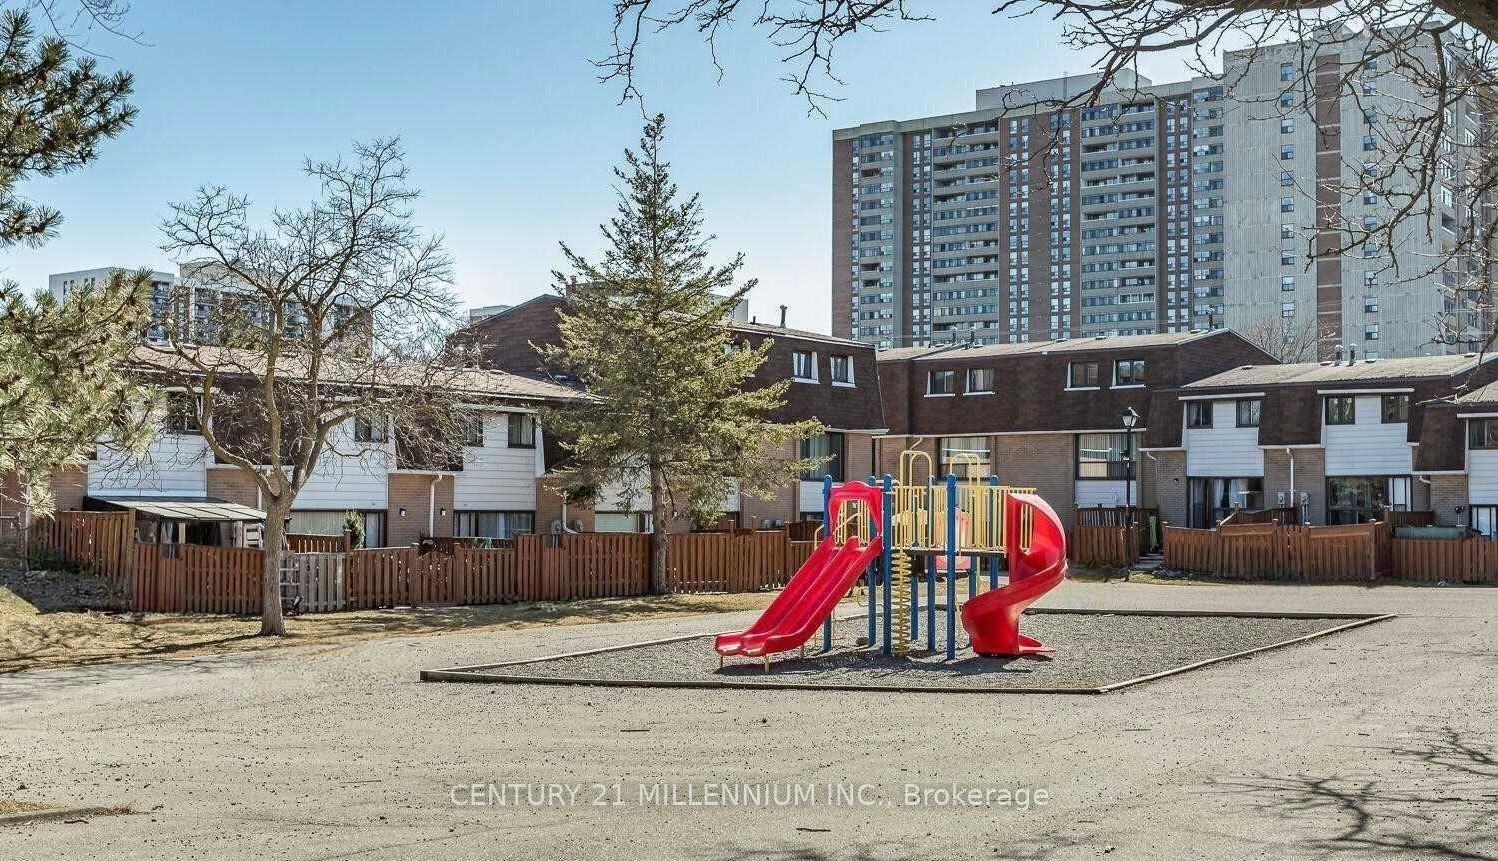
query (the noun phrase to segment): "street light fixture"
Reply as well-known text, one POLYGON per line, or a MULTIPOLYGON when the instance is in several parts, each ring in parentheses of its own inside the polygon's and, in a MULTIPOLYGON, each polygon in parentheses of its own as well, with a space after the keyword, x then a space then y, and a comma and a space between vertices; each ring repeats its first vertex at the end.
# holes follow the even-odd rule
POLYGON ((1132 439, 1135 428, 1140 418, 1140 414, 1132 407, 1128 407, 1119 415, 1126 434, 1125 465, 1126 512, 1129 513, 1129 518, 1132 522, 1132 493, 1133 465, 1133 448, 1132 439))

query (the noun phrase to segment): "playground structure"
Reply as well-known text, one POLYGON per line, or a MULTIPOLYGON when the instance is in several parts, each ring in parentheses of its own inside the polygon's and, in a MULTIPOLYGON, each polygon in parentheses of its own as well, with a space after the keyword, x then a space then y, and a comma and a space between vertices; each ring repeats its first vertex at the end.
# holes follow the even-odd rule
POLYGON ((714 645, 719 654, 762 657, 767 669, 770 654, 803 647, 821 625, 824 651, 831 650, 832 612, 861 576, 868 582, 868 644, 887 656, 903 654, 924 635, 927 652, 938 650, 937 574, 945 575, 943 643, 947 660, 956 658, 957 578, 965 576, 967 593, 960 617, 974 651, 979 655, 1015 657, 1049 652, 1043 644, 1018 632, 1019 617, 1027 606, 1060 583, 1066 573, 1065 534, 1053 509, 1030 489, 1001 485, 996 477, 973 477, 963 454, 953 464, 969 477, 948 474, 943 481, 915 481, 916 467, 924 462, 926 476, 935 476, 930 454, 910 449, 900 455, 898 481, 889 475, 834 487, 830 477, 824 478, 824 529, 817 549, 755 623, 743 632, 719 635, 714 645), (999 587, 1000 564, 1007 556, 1010 582, 999 587), (923 558, 923 578, 914 575, 913 558, 923 558), (979 594, 979 571, 986 572, 988 591, 979 594))

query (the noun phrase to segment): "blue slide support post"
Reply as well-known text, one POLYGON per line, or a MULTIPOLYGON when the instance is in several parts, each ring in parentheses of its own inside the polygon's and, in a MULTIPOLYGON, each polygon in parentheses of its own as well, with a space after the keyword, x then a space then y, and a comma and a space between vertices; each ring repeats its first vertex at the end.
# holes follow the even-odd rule
MULTIPOLYGON (((877 641, 876 588, 876 581, 883 582, 880 573, 880 563, 871 563, 870 567, 865 572, 865 582, 867 589, 867 615, 868 629, 866 642, 869 648, 873 648, 877 641)), ((867 483, 871 486, 877 486, 877 481, 875 477, 870 475, 867 483)), ((888 532, 881 532, 881 537, 886 537, 888 532)), ((881 561, 885 554, 881 553, 881 561)), ((885 506, 889 505, 886 500, 885 506)))
MULTIPOLYGON (((833 481, 830 474, 825 474, 823 480, 824 516, 824 530, 827 537, 832 537, 835 526, 830 508, 830 497, 832 490, 833 481)), ((823 627, 823 652, 831 651, 832 646, 832 617, 835 613, 835 607, 825 620, 823 627)))
POLYGON ((946 556, 947 564, 946 593, 947 606, 946 611, 946 656, 949 661, 955 658, 956 597, 957 517, 957 480, 955 474, 949 473, 946 480, 947 504, 946 556))

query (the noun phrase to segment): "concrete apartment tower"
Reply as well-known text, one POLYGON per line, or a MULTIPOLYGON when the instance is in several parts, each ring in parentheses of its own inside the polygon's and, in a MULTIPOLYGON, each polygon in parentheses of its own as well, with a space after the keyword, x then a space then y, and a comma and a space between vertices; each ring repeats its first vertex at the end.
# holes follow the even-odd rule
MULTIPOLYGON (((1402 277, 1388 272, 1391 249, 1367 246, 1350 255, 1310 254, 1332 245, 1325 227, 1338 211, 1346 224, 1378 223, 1391 209, 1375 196, 1339 194, 1318 203, 1317 192, 1367 162, 1381 135, 1379 126, 1416 96, 1399 71, 1364 62, 1366 40, 1337 30, 1325 43, 1299 42, 1224 54, 1222 74, 1163 84, 1123 72, 1094 104, 1050 108, 1096 86, 1097 76, 1085 75, 978 90, 974 111, 908 120, 869 123, 833 133, 833 333, 888 347, 970 340, 983 344, 1230 327, 1242 331, 1272 326, 1307 331, 1323 359, 1342 345, 1370 358, 1461 352, 1469 345, 1434 343, 1438 316, 1466 315, 1470 327, 1482 322, 1442 292, 1440 275, 1411 283, 1407 275, 1438 258, 1444 237, 1412 221, 1394 243, 1402 277)), ((1455 134, 1476 133, 1481 117, 1474 104, 1453 111, 1455 134)), ((1461 199, 1434 200, 1430 224, 1454 224, 1461 199)))

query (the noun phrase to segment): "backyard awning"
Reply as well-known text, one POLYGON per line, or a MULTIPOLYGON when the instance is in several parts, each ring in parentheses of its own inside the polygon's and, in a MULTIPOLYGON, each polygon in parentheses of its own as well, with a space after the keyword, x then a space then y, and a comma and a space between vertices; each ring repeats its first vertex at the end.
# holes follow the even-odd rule
POLYGON ((184 521, 262 521, 266 518, 263 511, 242 504, 203 500, 185 500, 145 498, 91 497, 100 502, 134 511, 138 514, 164 519, 184 521))

